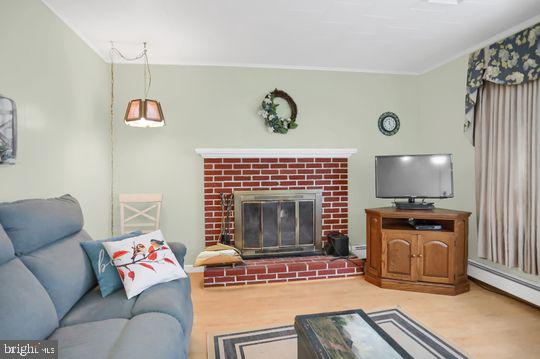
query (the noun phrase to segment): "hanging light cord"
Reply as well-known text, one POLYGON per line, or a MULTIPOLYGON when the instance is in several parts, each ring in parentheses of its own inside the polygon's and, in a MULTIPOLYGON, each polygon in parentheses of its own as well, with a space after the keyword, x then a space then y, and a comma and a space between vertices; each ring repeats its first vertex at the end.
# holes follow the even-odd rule
POLYGON ((151 85, 152 81, 149 63, 147 52, 147 44, 145 41, 143 44, 143 50, 137 55, 133 57, 129 57, 124 55, 118 48, 114 47, 114 43, 112 41, 111 46, 110 52, 111 56, 111 65, 113 62, 113 58, 114 54, 116 54, 125 61, 132 62, 140 59, 144 59, 144 89, 145 99, 147 98, 151 85))
POLYGON ((151 75, 147 53, 146 42, 143 43, 143 51, 135 57, 127 57, 118 49, 114 46, 114 42, 111 42, 110 54, 110 119, 109 117, 110 122, 109 126, 110 134, 111 162, 111 175, 110 198, 111 202, 110 213, 110 231, 112 236, 114 233, 114 205, 115 201, 114 190, 114 132, 114 103, 115 95, 114 91, 115 87, 114 58, 114 54, 116 54, 123 59, 130 62, 144 58, 144 89, 145 99, 147 98, 151 83, 151 75))

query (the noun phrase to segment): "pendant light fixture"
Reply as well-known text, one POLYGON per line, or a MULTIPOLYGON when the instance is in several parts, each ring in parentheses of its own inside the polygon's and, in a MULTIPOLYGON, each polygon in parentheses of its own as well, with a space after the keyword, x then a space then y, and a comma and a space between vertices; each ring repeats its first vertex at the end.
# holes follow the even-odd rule
POLYGON ((117 53, 122 58, 127 61, 134 61, 140 59, 144 59, 144 97, 136 99, 130 100, 127 107, 124 118, 124 124, 134 127, 161 127, 165 124, 163 112, 159 101, 150 99, 147 98, 152 81, 147 52, 146 41, 143 44, 143 51, 137 56, 133 58, 129 58, 125 56, 117 49, 113 46, 110 50, 117 53))

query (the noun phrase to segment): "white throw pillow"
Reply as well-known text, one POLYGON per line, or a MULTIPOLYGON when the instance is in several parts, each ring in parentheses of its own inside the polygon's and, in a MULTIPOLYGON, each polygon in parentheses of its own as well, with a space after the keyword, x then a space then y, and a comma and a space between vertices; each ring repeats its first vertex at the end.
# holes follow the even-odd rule
POLYGON ((103 245, 112 260, 112 264, 116 267, 121 278, 126 292, 127 298, 132 298, 153 285, 170 281, 180 278, 186 278, 187 276, 165 241, 161 231, 158 230, 153 232, 119 241, 113 242, 104 242, 103 245))

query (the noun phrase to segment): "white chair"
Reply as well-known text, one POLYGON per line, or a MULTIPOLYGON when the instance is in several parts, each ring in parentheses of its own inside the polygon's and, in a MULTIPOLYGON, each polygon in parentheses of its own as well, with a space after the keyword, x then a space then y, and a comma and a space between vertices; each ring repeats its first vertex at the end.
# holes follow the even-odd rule
POLYGON ((159 229, 160 225, 160 215, 162 200, 162 194, 119 194, 121 229, 121 234, 128 233, 138 229, 145 233, 147 233, 159 229))

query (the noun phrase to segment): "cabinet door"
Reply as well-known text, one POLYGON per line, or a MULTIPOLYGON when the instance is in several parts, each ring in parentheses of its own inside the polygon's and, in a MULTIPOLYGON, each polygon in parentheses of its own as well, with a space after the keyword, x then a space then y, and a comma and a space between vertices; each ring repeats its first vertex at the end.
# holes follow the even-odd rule
POLYGON ((444 233, 431 233, 418 235, 418 281, 441 283, 450 283, 454 282, 454 238, 452 234, 444 233))
POLYGON ((415 257, 417 242, 417 236, 413 234, 387 232, 383 231, 382 246, 382 276, 386 278, 413 281, 417 281, 417 267, 415 257))

